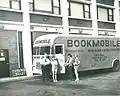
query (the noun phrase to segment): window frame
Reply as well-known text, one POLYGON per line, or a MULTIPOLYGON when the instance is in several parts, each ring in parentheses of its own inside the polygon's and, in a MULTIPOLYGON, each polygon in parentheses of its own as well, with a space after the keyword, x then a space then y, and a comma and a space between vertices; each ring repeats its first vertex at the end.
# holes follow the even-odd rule
POLYGON ((10 5, 10 8, 13 9, 17 10, 21 10, 21 0, 11 0, 9 1, 10 5), (14 2, 14 1, 18 2, 19 7, 18 5, 19 8, 18 9, 12 8, 12 2, 14 2))
POLYGON ((114 9, 113 8, 109 8, 105 7, 97 6, 97 18, 99 21, 99 14, 98 10, 99 8, 103 8, 106 9, 107 13, 107 21, 108 21, 114 21, 114 9), (112 11, 112 15, 110 15, 110 13, 109 12, 110 9, 112 11), (110 16, 113 19, 110 20, 110 16))
POLYGON ((61 6, 60 0, 58 0, 58 2, 59 6, 55 6, 54 4, 54 0, 52 0, 52 14, 57 14, 54 12, 54 8, 58 8, 58 14, 56 15, 60 15, 61 13, 61 7, 60 4, 61 6))
MULTIPOLYGON (((11 5, 10 0, 7 1, 8 5, 9 6, 3 6, 3 2, 1 5, 0 3, 0 8, 11 8, 11 5)), ((1 2, 2 2, 2 1, 1 0, 1 2)))
POLYGON ((83 5, 83 17, 86 18, 91 18, 90 13, 90 5, 88 4, 84 4, 83 5), (88 10, 87 12, 85 6, 87 5, 88 6, 88 10), (88 17, 86 17, 86 13, 88 13, 88 17))
POLYGON ((69 6, 68 11, 68 15, 71 16, 71 6, 69 1, 68 4, 69 6))
POLYGON ((52 54, 51 53, 51 46, 47 45, 45 46, 39 46, 39 55, 44 55, 46 52, 48 55, 52 54), (46 48, 49 47, 49 53, 47 52, 46 51, 46 48), (41 49, 42 49, 42 50, 41 51, 41 49), (42 52, 42 53, 41 54, 41 52, 42 52))
POLYGON ((52 6, 53 0, 51 0, 51 11, 47 12, 46 10, 42 10, 36 11, 35 6, 35 0, 33 0, 33 12, 39 12, 46 13, 50 13, 51 14, 52 13, 53 15, 53 7, 52 6))
POLYGON ((55 45, 54 48, 54 54, 64 54, 64 52, 63 45, 55 45), (62 50, 58 53, 57 49, 61 49, 62 50))
POLYGON ((34 3, 33 2, 29 2, 29 11, 34 11, 34 3), (31 7, 33 9, 30 9, 30 5, 31 7))
POLYGON ((22 39, 23 41, 22 32, 23 31, 18 31, 17 34, 18 41, 17 39, 18 43, 18 51, 19 49, 18 53, 18 57, 19 59, 18 60, 20 68, 24 68, 24 64, 23 59, 24 61, 23 52, 23 44, 22 39))
POLYGON ((114 16, 113 9, 111 8, 107 8, 107 11, 108 21, 114 21, 114 16), (112 12, 111 16, 109 10, 110 12, 110 9, 112 12), (111 18, 111 19, 110 20, 110 18, 111 18))
POLYGON ((74 1, 68 1, 69 5, 69 9, 68 7, 69 12, 69 16, 71 16, 71 3, 80 4, 82 4, 83 10, 83 18, 86 18, 90 19, 91 17, 90 4, 83 3, 74 1), (85 5, 88 5, 89 9, 89 11, 87 11, 85 9, 85 5), (86 12, 90 15, 87 17, 86 16, 86 12))
MULTIPOLYGON (((59 6, 54 6, 54 1, 52 0, 51 1, 52 12, 50 13, 58 15, 61 15, 61 5, 60 0, 58 0, 59 6), (58 8, 58 14, 57 14, 54 12, 54 8, 58 8)), ((28 9, 31 11, 35 12, 36 11, 35 6, 35 0, 31 1, 33 2, 29 2, 29 4, 32 4, 33 8, 32 7, 33 10, 28 9)), ((42 11, 42 10, 41 9, 41 11, 42 11)), ((44 11, 44 10, 43 9, 43 11, 44 11)))

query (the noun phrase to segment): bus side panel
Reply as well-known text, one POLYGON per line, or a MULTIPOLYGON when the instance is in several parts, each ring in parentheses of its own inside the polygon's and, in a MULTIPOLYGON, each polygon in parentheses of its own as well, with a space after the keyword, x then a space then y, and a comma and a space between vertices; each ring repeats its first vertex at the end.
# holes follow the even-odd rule
POLYGON ((104 38, 96 37, 98 38, 86 37, 77 37, 73 36, 75 37, 58 37, 55 41, 56 44, 64 44, 65 46, 65 60, 66 62, 67 54, 71 54, 73 57, 74 59, 74 55, 76 52, 81 62, 79 67, 79 71, 90 70, 95 69, 99 69, 112 67, 112 61, 116 58, 120 59, 120 49, 119 47, 111 46, 113 47, 99 46, 95 47, 95 46, 93 47, 91 42, 92 40, 96 42, 97 42, 97 40, 101 41, 101 40, 105 41, 106 40, 110 40, 115 43, 113 44, 115 45, 118 39, 116 38, 104 38), (81 47, 81 42, 82 44, 82 45, 81 47), (84 41, 82 42, 80 41, 84 41))

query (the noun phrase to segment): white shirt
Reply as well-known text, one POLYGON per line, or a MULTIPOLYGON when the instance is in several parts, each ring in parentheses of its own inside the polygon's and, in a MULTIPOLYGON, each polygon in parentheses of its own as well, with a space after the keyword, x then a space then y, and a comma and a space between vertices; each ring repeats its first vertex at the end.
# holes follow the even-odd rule
POLYGON ((52 67, 52 71, 53 70, 58 68, 58 65, 57 67, 58 63, 57 60, 51 60, 52 67))
POLYGON ((53 66, 59 65, 58 64, 57 60, 51 60, 52 67, 53 66))
POLYGON ((72 57, 69 57, 66 62, 66 66, 67 65, 71 66, 72 64, 72 59, 73 61, 72 57))
POLYGON ((49 65, 50 64, 50 60, 47 58, 42 58, 41 61, 41 65, 49 65))
POLYGON ((75 57, 75 60, 73 64, 74 66, 78 66, 80 63, 80 61, 78 57, 75 57))

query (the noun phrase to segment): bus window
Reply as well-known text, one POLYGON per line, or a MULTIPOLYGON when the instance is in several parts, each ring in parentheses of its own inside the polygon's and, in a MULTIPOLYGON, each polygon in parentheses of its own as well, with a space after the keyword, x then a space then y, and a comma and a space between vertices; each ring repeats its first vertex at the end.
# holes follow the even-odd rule
POLYGON ((40 55, 44 55, 44 53, 50 54, 50 46, 44 46, 40 48, 40 55))
POLYGON ((45 51, 44 49, 45 53, 50 54, 50 46, 45 46, 45 51))
POLYGON ((39 55, 39 47, 34 47, 33 50, 33 55, 39 55))
POLYGON ((55 46, 55 54, 63 54, 63 46, 59 45, 55 46))
POLYGON ((33 55, 36 55, 36 47, 34 47, 33 50, 33 55))
POLYGON ((36 47, 36 55, 39 55, 39 47, 36 47))
POLYGON ((44 47, 40 47, 40 55, 44 55, 44 47))

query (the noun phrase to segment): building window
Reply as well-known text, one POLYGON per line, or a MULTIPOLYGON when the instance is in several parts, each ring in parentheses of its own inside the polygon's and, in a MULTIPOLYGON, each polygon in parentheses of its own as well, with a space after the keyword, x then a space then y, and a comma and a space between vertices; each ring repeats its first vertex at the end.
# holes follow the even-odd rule
POLYGON ((107 5, 114 6, 114 1, 116 0, 96 0, 96 2, 102 4, 107 5))
POLYGON ((33 11, 33 2, 29 2, 29 11, 33 11))
POLYGON ((53 14, 57 14, 57 15, 61 14, 60 9, 60 0, 52 0, 52 12, 53 14))
POLYGON ((83 4, 84 16, 84 18, 90 18, 90 6, 91 5, 83 4))
POLYGON ((72 2, 71 1, 69 6, 70 12, 69 11, 70 14, 68 15, 81 18, 90 18, 90 5, 81 3, 72 2))
POLYGON ((21 0, 10 0, 10 8, 15 9, 21 10, 21 0))
POLYGON ((10 8, 10 5, 9 0, 2 0, 0 3, 0 7, 9 8, 10 8))
POLYGON ((34 0, 30 0, 29 3, 29 11, 34 11, 34 0))
POLYGON ((74 3, 70 3, 70 12, 71 14, 69 15, 76 17, 83 18, 83 5, 81 4, 74 3))
POLYGON ((113 16, 113 9, 107 8, 98 7, 97 11, 98 13, 97 12, 98 16, 98 20, 109 21, 114 21, 113 16))
POLYGON ((32 10, 39 12, 48 13, 52 13, 52 0, 35 0, 33 1, 34 3, 33 7, 34 5, 34 9, 32 10))
POLYGON ((113 21, 113 9, 108 9, 108 21, 113 21))
POLYGON ((105 20, 106 22, 107 18, 107 9, 105 8, 98 7, 98 20, 105 20))

